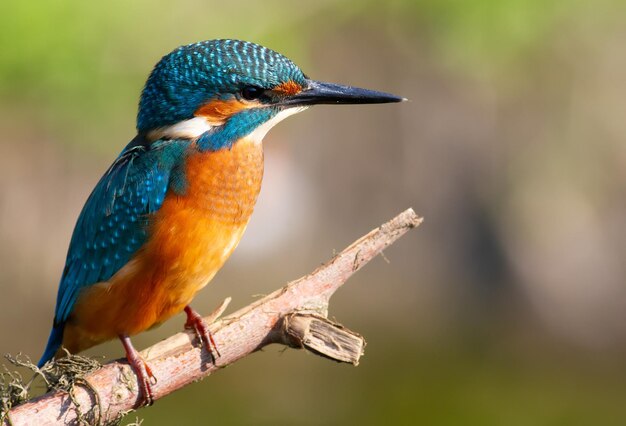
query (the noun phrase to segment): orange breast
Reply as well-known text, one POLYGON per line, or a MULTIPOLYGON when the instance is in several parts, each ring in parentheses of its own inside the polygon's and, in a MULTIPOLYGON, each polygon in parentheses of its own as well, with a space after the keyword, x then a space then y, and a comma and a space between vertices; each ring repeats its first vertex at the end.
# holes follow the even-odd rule
POLYGON ((149 240, 133 259, 107 282, 94 285, 82 293, 66 326, 64 344, 71 351, 79 351, 121 334, 133 335, 160 323, 183 310, 199 290, 206 285, 220 268, 238 244, 250 218, 261 186, 263 171, 263 153, 261 145, 244 139, 236 143, 231 149, 202 153, 195 151, 188 157, 186 168, 187 188, 183 197, 169 192, 161 208, 152 219, 149 240))

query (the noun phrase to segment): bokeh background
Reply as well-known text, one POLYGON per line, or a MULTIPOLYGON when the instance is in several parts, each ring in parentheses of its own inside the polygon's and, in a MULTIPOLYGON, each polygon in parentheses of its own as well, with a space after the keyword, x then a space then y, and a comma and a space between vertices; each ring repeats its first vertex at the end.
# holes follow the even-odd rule
MULTIPOLYGON (((424 224, 386 252, 388 263, 379 257, 334 296, 330 314, 367 337, 366 355, 358 368, 335 364, 300 351, 270 348, 177 393, 138 413, 146 425, 240 424, 611 425, 626 424, 626 64, 626 4, 622 1, 460 0, 176 1, 1 1, 0 8, 0 353, 25 353, 37 360, 45 343, 53 313, 57 285, 74 222, 90 190, 119 151, 133 137, 137 98, 151 67, 164 54, 179 45, 210 38, 241 38, 264 44, 289 56, 314 78, 389 91, 411 99, 400 106, 316 107, 281 124, 266 137, 266 177, 256 213, 237 252, 193 305, 206 313, 228 295, 235 297, 231 311, 309 271, 368 230, 410 206, 426 218, 424 224)), ((142 348, 182 328, 182 316, 134 339, 142 348)), ((122 348, 117 341, 91 350, 89 354, 120 357, 122 348)))

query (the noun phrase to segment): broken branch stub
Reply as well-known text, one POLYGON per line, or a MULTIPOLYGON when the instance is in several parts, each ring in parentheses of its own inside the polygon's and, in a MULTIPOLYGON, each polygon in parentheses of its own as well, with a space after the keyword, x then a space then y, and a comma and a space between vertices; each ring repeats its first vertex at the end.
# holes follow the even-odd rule
POLYGON ((365 339, 359 334, 347 329, 341 325, 333 322, 324 317, 312 314, 293 313, 286 316, 283 321, 283 333, 286 338, 285 344, 295 348, 304 348, 316 354, 339 362, 350 363, 356 366, 364 352, 363 351, 366 344, 365 339))

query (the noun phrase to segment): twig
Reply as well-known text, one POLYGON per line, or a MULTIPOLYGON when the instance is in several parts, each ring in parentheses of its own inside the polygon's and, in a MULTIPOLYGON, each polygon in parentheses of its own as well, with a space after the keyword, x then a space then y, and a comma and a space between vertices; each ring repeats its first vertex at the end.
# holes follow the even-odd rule
MULTIPOLYGON (((339 361, 357 364, 365 343, 361 336, 327 320, 328 302, 334 292, 354 273, 410 229, 419 225, 422 219, 409 209, 364 236, 313 272, 285 286, 229 316, 211 324, 210 328, 221 354, 215 365, 211 361, 211 357, 196 340, 194 332, 180 332, 141 352, 159 381, 153 386, 155 400, 202 378, 272 343, 279 343, 308 349, 317 354, 339 361)), ((93 423, 108 423, 131 411, 138 401, 137 380, 129 365, 124 360, 116 360, 87 375, 74 387, 72 397, 65 391, 54 391, 13 408, 3 425, 26 425, 77 424, 79 419, 93 423)))

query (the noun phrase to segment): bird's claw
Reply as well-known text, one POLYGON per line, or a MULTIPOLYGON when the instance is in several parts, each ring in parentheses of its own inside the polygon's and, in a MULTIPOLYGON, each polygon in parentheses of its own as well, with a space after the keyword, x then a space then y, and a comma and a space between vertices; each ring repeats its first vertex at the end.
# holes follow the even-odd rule
POLYGON ((210 331, 202 316, 192 309, 191 307, 187 306, 184 311, 187 315, 187 319, 185 323, 185 329, 193 329, 196 333, 199 339, 203 344, 205 348, 210 355, 214 364, 216 360, 221 355, 210 331))
POLYGON ((231 301, 231 297, 228 297, 210 314, 205 319, 188 305, 184 309, 187 316, 185 324, 185 328, 194 330, 199 339, 203 344, 212 359, 213 363, 216 363, 216 358, 221 356, 214 339, 208 327, 207 323, 214 323, 225 310, 231 301))
POLYGON ((134 348, 128 336, 121 335, 120 338, 125 348, 127 360, 137 377, 140 394, 137 404, 137 407, 149 406, 154 403, 154 395, 152 390, 152 386, 157 384, 157 379, 149 365, 134 348))
POLYGON ((152 386, 157 384, 157 380, 147 363, 142 360, 143 366, 135 370, 137 374, 140 386, 141 394, 140 398, 138 402, 138 407, 149 406, 153 405, 154 401, 154 397, 152 389, 152 386))

